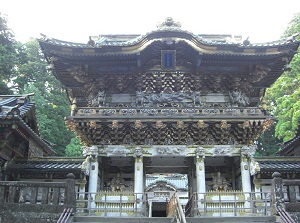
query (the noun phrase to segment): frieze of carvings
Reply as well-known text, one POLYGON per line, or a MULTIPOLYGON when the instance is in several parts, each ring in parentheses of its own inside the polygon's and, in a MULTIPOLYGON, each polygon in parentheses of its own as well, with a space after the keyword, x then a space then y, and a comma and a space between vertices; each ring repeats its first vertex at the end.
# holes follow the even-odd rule
POLYGON ((67 69, 67 70, 71 75, 72 76, 79 82, 82 83, 86 83, 90 81, 90 78, 88 76, 87 70, 80 66, 72 66, 72 67, 67 69))
POLYGON ((253 146, 243 146, 241 149, 241 155, 245 157, 252 157, 255 153, 257 149, 257 146, 255 145, 251 145, 253 146))
POLYGON ((186 100, 191 100, 192 98, 192 96, 188 94, 182 92, 166 93, 160 92, 162 93, 157 94, 153 94, 155 93, 148 95, 144 95, 144 100, 145 102, 158 103, 167 103, 182 102, 186 100))
POLYGON ((135 115, 137 114, 137 110, 135 109, 120 109, 119 113, 121 114, 119 115, 124 115, 128 116, 135 115))
POLYGON ((153 146, 153 148, 154 152, 158 155, 185 155, 185 153, 186 147, 184 146, 153 146))
POLYGON ((133 120, 129 122, 113 119, 106 123, 96 123, 94 119, 83 122, 75 123, 71 121, 68 121, 75 130, 73 129, 77 134, 78 137, 82 139, 89 145, 120 145, 124 144, 129 145, 150 145, 154 144, 159 145, 188 145, 192 144, 197 145, 234 145, 238 144, 251 145, 254 140, 260 135, 263 130, 263 120, 252 120, 251 122, 244 120, 237 123, 224 120, 217 123, 205 122, 203 120, 191 121, 177 120, 169 121, 165 120, 149 121, 145 122, 144 120, 133 120))
POLYGON ((100 109, 99 112, 99 114, 107 116, 113 115, 117 114, 117 110, 115 109, 100 109))
POLYGON ((212 156, 232 156, 232 151, 233 153, 234 146, 228 145, 215 145, 211 150, 211 151, 212 156))
POLYGON ((203 109, 202 112, 202 114, 207 115, 216 115, 221 114, 221 113, 220 109, 203 109))
POLYGON ((109 156, 127 156, 131 151, 124 146, 118 145, 114 146, 108 146, 103 149, 103 153, 106 153, 108 157, 109 156))
POLYGON ((180 22, 176 22, 172 19, 174 18, 168 17, 167 17, 165 21, 161 23, 159 23, 157 24, 157 28, 170 28, 172 27, 179 28, 181 27, 181 23, 180 22))
POLYGON ((161 109, 160 113, 167 116, 172 116, 179 113, 177 109, 161 109))
POLYGON ((229 92, 229 98, 232 105, 232 106, 237 105, 237 106, 246 107, 249 103, 249 99, 246 95, 239 91, 233 91, 229 92))
POLYGON ((141 109, 140 112, 140 114, 151 115, 149 116, 155 115, 159 113, 159 110, 158 109, 146 108, 145 109, 141 109))
POLYGON ((185 108, 181 110, 182 115, 183 114, 187 114, 194 115, 199 113, 199 110, 198 109, 190 108, 185 108))
POLYGON ((229 109, 224 109, 223 112, 224 115, 230 115, 237 116, 242 115, 242 113, 240 109, 236 109, 228 108, 229 109))

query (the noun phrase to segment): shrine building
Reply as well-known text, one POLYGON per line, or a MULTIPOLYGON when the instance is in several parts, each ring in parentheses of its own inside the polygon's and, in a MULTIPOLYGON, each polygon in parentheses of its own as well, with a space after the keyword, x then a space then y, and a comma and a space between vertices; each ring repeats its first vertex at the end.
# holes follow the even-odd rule
MULTIPOLYGON (((203 215, 220 216, 241 216, 248 213, 260 215, 270 213, 270 193, 272 173, 278 171, 286 178, 300 178, 299 157, 253 157, 256 150, 255 142, 262 133, 269 128, 274 119, 268 112, 264 98, 266 89, 272 85, 288 67, 289 63, 298 49, 299 42, 293 38, 287 38, 272 42, 256 44, 244 39, 240 36, 224 35, 199 35, 183 30, 180 23, 176 22, 171 18, 167 18, 165 22, 158 24, 157 29, 144 35, 108 35, 90 36, 88 43, 73 43, 46 37, 39 39, 39 43, 51 70, 55 76, 64 86, 71 105, 70 115, 64 120, 69 129, 75 133, 82 143, 83 158, 74 160, 81 165, 72 170, 77 180, 78 201, 83 200, 81 205, 77 204, 77 212, 82 214, 89 210, 99 216, 129 216, 136 215, 153 217, 164 215, 168 209, 167 205, 174 193, 178 193, 181 206, 191 216, 203 215)), ((51 163, 60 161, 48 158, 43 159, 51 163)), ((46 152, 50 151, 47 146, 43 146, 46 152)))

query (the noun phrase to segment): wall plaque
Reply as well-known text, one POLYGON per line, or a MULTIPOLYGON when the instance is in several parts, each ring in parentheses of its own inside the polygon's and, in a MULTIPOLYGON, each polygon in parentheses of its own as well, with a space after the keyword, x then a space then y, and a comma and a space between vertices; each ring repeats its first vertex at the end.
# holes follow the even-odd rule
POLYGON ((176 51, 174 50, 162 50, 161 53, 161 69, 164 70, 173 70, 175 69, 176 61, 176 51))

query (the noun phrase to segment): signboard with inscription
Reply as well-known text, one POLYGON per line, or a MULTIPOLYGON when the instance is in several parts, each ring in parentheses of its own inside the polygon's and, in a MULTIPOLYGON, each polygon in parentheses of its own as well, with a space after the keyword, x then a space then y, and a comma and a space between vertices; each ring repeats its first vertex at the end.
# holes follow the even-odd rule
POLYGON ((162 50, 161 53, 161 66, 162 70, 173 70, 175 69, 176 61, 176 51, 174 50, 162 50))

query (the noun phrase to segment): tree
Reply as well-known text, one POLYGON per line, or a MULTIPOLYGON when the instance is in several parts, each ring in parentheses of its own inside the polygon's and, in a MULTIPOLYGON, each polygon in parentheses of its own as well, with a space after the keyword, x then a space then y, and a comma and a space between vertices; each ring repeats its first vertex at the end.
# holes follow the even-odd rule
POLYGON ((256 141, 257 149, 255 155, 256 156, 272 156, 276 155, 276 152, 280 149, 279 144, 283 142, 279 140, 275 137, 275 125, 272 125, 269 129, 262 134, 260 138, 256 141))
MULTIPOLYGON (((297 129, 300 118, 300 56, 299 51, 294 57, 290 64, 291 71, 285 71, 281 77, 267 90, 266 95, 266 100, 272 113, 275 117, 277 119, 277 123, 275 129, 275 136, 279 139, 283 139, 284 142, 294 137, 297 129)), ((295 35, 296 33, 300 33, 300 12, 294 16, 293 19, 284 33, 284 37, 295 35)))
POLYGON ((33 39, 26 43, 24 47, 26 54, 27 62, 18 67, 19 77, 13 80, 14 83, 20 93, 35 93, 34 97, 37 109, 37 117, 39 129, 41 137, 55 144, 54 150, 56 151, 58 155, 64 155, 66 146, 67 146, 74 134, 65 127, 64 118, 69 112, 69 103, 62 85, 46 68, 47 64, 36 40, 33 39))
POLYGON ((74 138, 73 137, 68 145, 67 145, 66 149, 65 153, 66 151, 66 156, 76 156, 81 157, 82 155, 81 146, 82 146, 79 139, 75 137, 74 138))
POLYGON ((14 36, 11 30, 8 28, 7 23, 7 19, 3 16, 0 13, 0 81, 0 94, 11 94, 12 92, 9 86, 8 86, 11 82, 12 79, 17 76, 16 73, 16 65, 20 62, 19 53, 22 54, 22 49, 20 44, 14 40, 14 36))

